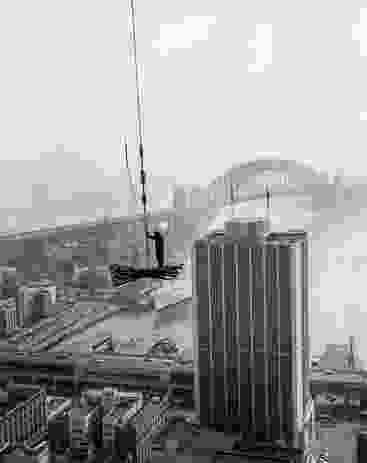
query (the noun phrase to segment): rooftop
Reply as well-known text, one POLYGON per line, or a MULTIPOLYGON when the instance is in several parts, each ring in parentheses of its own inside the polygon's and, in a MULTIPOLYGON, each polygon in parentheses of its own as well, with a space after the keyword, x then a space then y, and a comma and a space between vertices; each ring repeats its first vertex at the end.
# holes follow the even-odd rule
POLYGON ((82 400, 78 398, 72 405, 70 412, 75 416, 82 416, 86 417, 92 412, 96 409, 96 404, 95 404, 88 402, 90 401, 82 400))
POLYGON ((283 463, 292 462, 295 460, 285 460, 284 457, 280 459, 276 459, 275 457, 270 459, 266 457, 262 458, 258 456, 255 457, 247 456, 237 452, 233 452, 227 453, 223 452, 223 454, 219 454, 214 456, 206 455, 188 455, 166 455, 154 456, 152 459, 152 463, 223 463, 229 462, 237 463, 283 463))
POLYGON ((23 385, 16 385, 10 384, 4 386, 0 388, 0 417, 4 416, 15 408, 21 403, 26 401, 36 394, 42 389, 37 386, 23 385))
POLYGON ((120 400, 114 405, 112 409, 108 414, 107 416, 108 416, 113 419, 118 419, 123 418, 127 411, 131 409, 133 405, 136 401, 135 400, 131 400, 123 399, 125 400, 120 400))
POLYGON ((170 422, 160 435, 158 436, 157 441, 164 447, 169 446, 176 442, 179 454, 185 454, 188 452, 191 454, 197 454, 202 456, 215 454, 216 451, 223 450, 232 450, 234 443, 241 437, 237 435, 226 435, 223 433, 217 432, 201 427, 197 427, 186 421, 182 416, 178 418, 172 418, 170 422))
MULTIPOLYGON (((318 364, 319 363, 320 368, 327 369, 348 370, 352 370, 348 365, 350 358, 350 350, 349 345, 345 344, 327 344, 325 351, 320 357, 318 364)), ((354 360, 356 369, 363 369, 363 363, 356 354, 354 355, 355 359, 354 360)))
POLYGON ((353 462, 356 451, 356 433, 360 426, 356 423, 342 422, 338 422, 332 426, 322 427, 320 431, 320 440, 315 443, 315 448, 319 447, 320 449, 326 447, 329 452, 329 457, 331 462, 353 462))
POLYGON ((46 400, 47 406, 48 415, 50 415, 57 411, 60 407, 67 403, 71 403, 71 400, 65 397, 48 396, 46 400))
POLYGON ((11 453, 6 455, 3 455, 3 460, 1 460, 5 463, 34 463, 37 461, 36 457, 31 456, 25 454, 18 450, 16 450, 11 453))

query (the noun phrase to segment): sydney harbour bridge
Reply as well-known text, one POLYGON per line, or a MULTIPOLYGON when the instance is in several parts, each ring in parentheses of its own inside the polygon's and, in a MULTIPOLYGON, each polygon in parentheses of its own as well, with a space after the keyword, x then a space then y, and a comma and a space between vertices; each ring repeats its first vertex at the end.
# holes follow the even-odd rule
MULTIPOLYGON (((339 203, 347 200, 348 193, 344 187, 330 180, 327 174, 318 172, 311 167, 294 161, 267 158, 233 166, 206 187, 201 189, 199 201, 191 203, 189 207, 164 210, 150 214, 149 221, 151 228, 162 223, 168 224, 167 243, 168 257, 178 254, 188 254, 194 240, 200 235, 206 232, 211 223, 227 209, 236 205, 249 204, 256 205, 255 209, 261 212, 265 204, 265 188, 268 187, 271 195, 271 206, 276 210, 278 205, 293 202, 293 209, 297 209, 297 204, 307 214, 313 214, 325 208, 332 211, 339 203)), ((79 240, 104 241, 111 250, 105 253, 104 261, 112 258, 119 263, 129 260, 132 248, 138 248, 141 253, 144 248, 144 237, 142 216, 116 218, 101 222, 64 226, 4 235, 0 241, 2 248, 2 265, 18 253, 24 252, 19 245, 21 241, 27 240, 42 239, 62 241, 79 240)), ((323 228, 321 214, 319 227, 323 228)), ((247 214, 246 208, 240 213, 247 214)))

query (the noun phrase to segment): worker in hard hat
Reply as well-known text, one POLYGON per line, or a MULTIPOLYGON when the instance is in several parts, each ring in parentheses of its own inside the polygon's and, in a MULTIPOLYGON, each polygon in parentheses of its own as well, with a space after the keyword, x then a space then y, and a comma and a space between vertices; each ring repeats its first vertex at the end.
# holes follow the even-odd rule
POLYGON ((163 235, 159 229, 160 228, 156 227, 153 233, 147 233, 147 237, 155 241, 155 251, 157 263, 159 268, 162 268, 164 265, 164 239, 163 235))

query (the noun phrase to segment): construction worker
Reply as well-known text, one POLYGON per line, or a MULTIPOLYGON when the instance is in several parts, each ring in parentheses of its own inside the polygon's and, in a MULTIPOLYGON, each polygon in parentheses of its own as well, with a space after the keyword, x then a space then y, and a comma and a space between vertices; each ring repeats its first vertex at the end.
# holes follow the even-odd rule
POLYGON ((151 234, 152 233, 147 233, 147 237, 155 241, 155 250, 156 258, 158 265, 159 268, 162 268, 164 265, 164 238, 162 234, 157 227, 154 232, 151 234))

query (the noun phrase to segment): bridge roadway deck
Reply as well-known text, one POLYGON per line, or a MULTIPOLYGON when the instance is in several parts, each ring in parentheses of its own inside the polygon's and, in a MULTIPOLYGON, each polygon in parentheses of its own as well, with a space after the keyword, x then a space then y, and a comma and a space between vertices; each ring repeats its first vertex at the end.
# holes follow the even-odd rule
POLYGON ((41 327, 36 326, 31 332, 19 334, 13 337, 12 342, 16 342, 22 350, 29 350, 33 352, 37 352, 46 351, 63 340, 73 336, 95 325, 108 318, 112 317, 120 312, 128 311, 130 307, 126 304, 114 305, 104 301, 99 302, 78 302, 72 309, 66 310, 62 313, 54 317, 50 317, 49 321, 43 323, 41 327))
MULTIPOLYGON (((149 386, 151 382, 171 383, 173 387, 189 391, 193 389, 194 377, 193 367, 180 365, 171 360, 164 360, 156 358, 148 359, 143 356, 97 353, 83 354, 52 352, 46 352, 35 354, 29 354, 22 352, 0 352, 0 374, 4 377, 20 376, 62 378, 67 381, 75 381, 75 378, 105 382, 112 379, 128 383, 135 382, 149 386)), ((357 372, 339 371, 332 374, 321 371, 312 371, 311 380, 311 389, 315 394, 326 392, 342 394, 348 391, 367 391, 367 372, 357 372)))
MULTIPOLYGON (((29 230, 10 231, 5 233, 0 233, 0 239, 14 239, 37 238, 43 238, 48 236, 62 234, 68 232, 74 233, 73 232, 93 230, 98 226, 104 223, 102 220, 93 220, 89 221, 83 221, 79 223, 52 226, 50 227, 42 227, 37 229, 29 230)), ((110 220, 111 225, 117 225, 125 223, 137 222, 141 222, 143 217, 140 213, 134 217, 123 216, 125 217, 115 217, 110 220)), ((164 218, 174 212, 170 209, 163 209, 152 213, 153 218, 164 218)))

